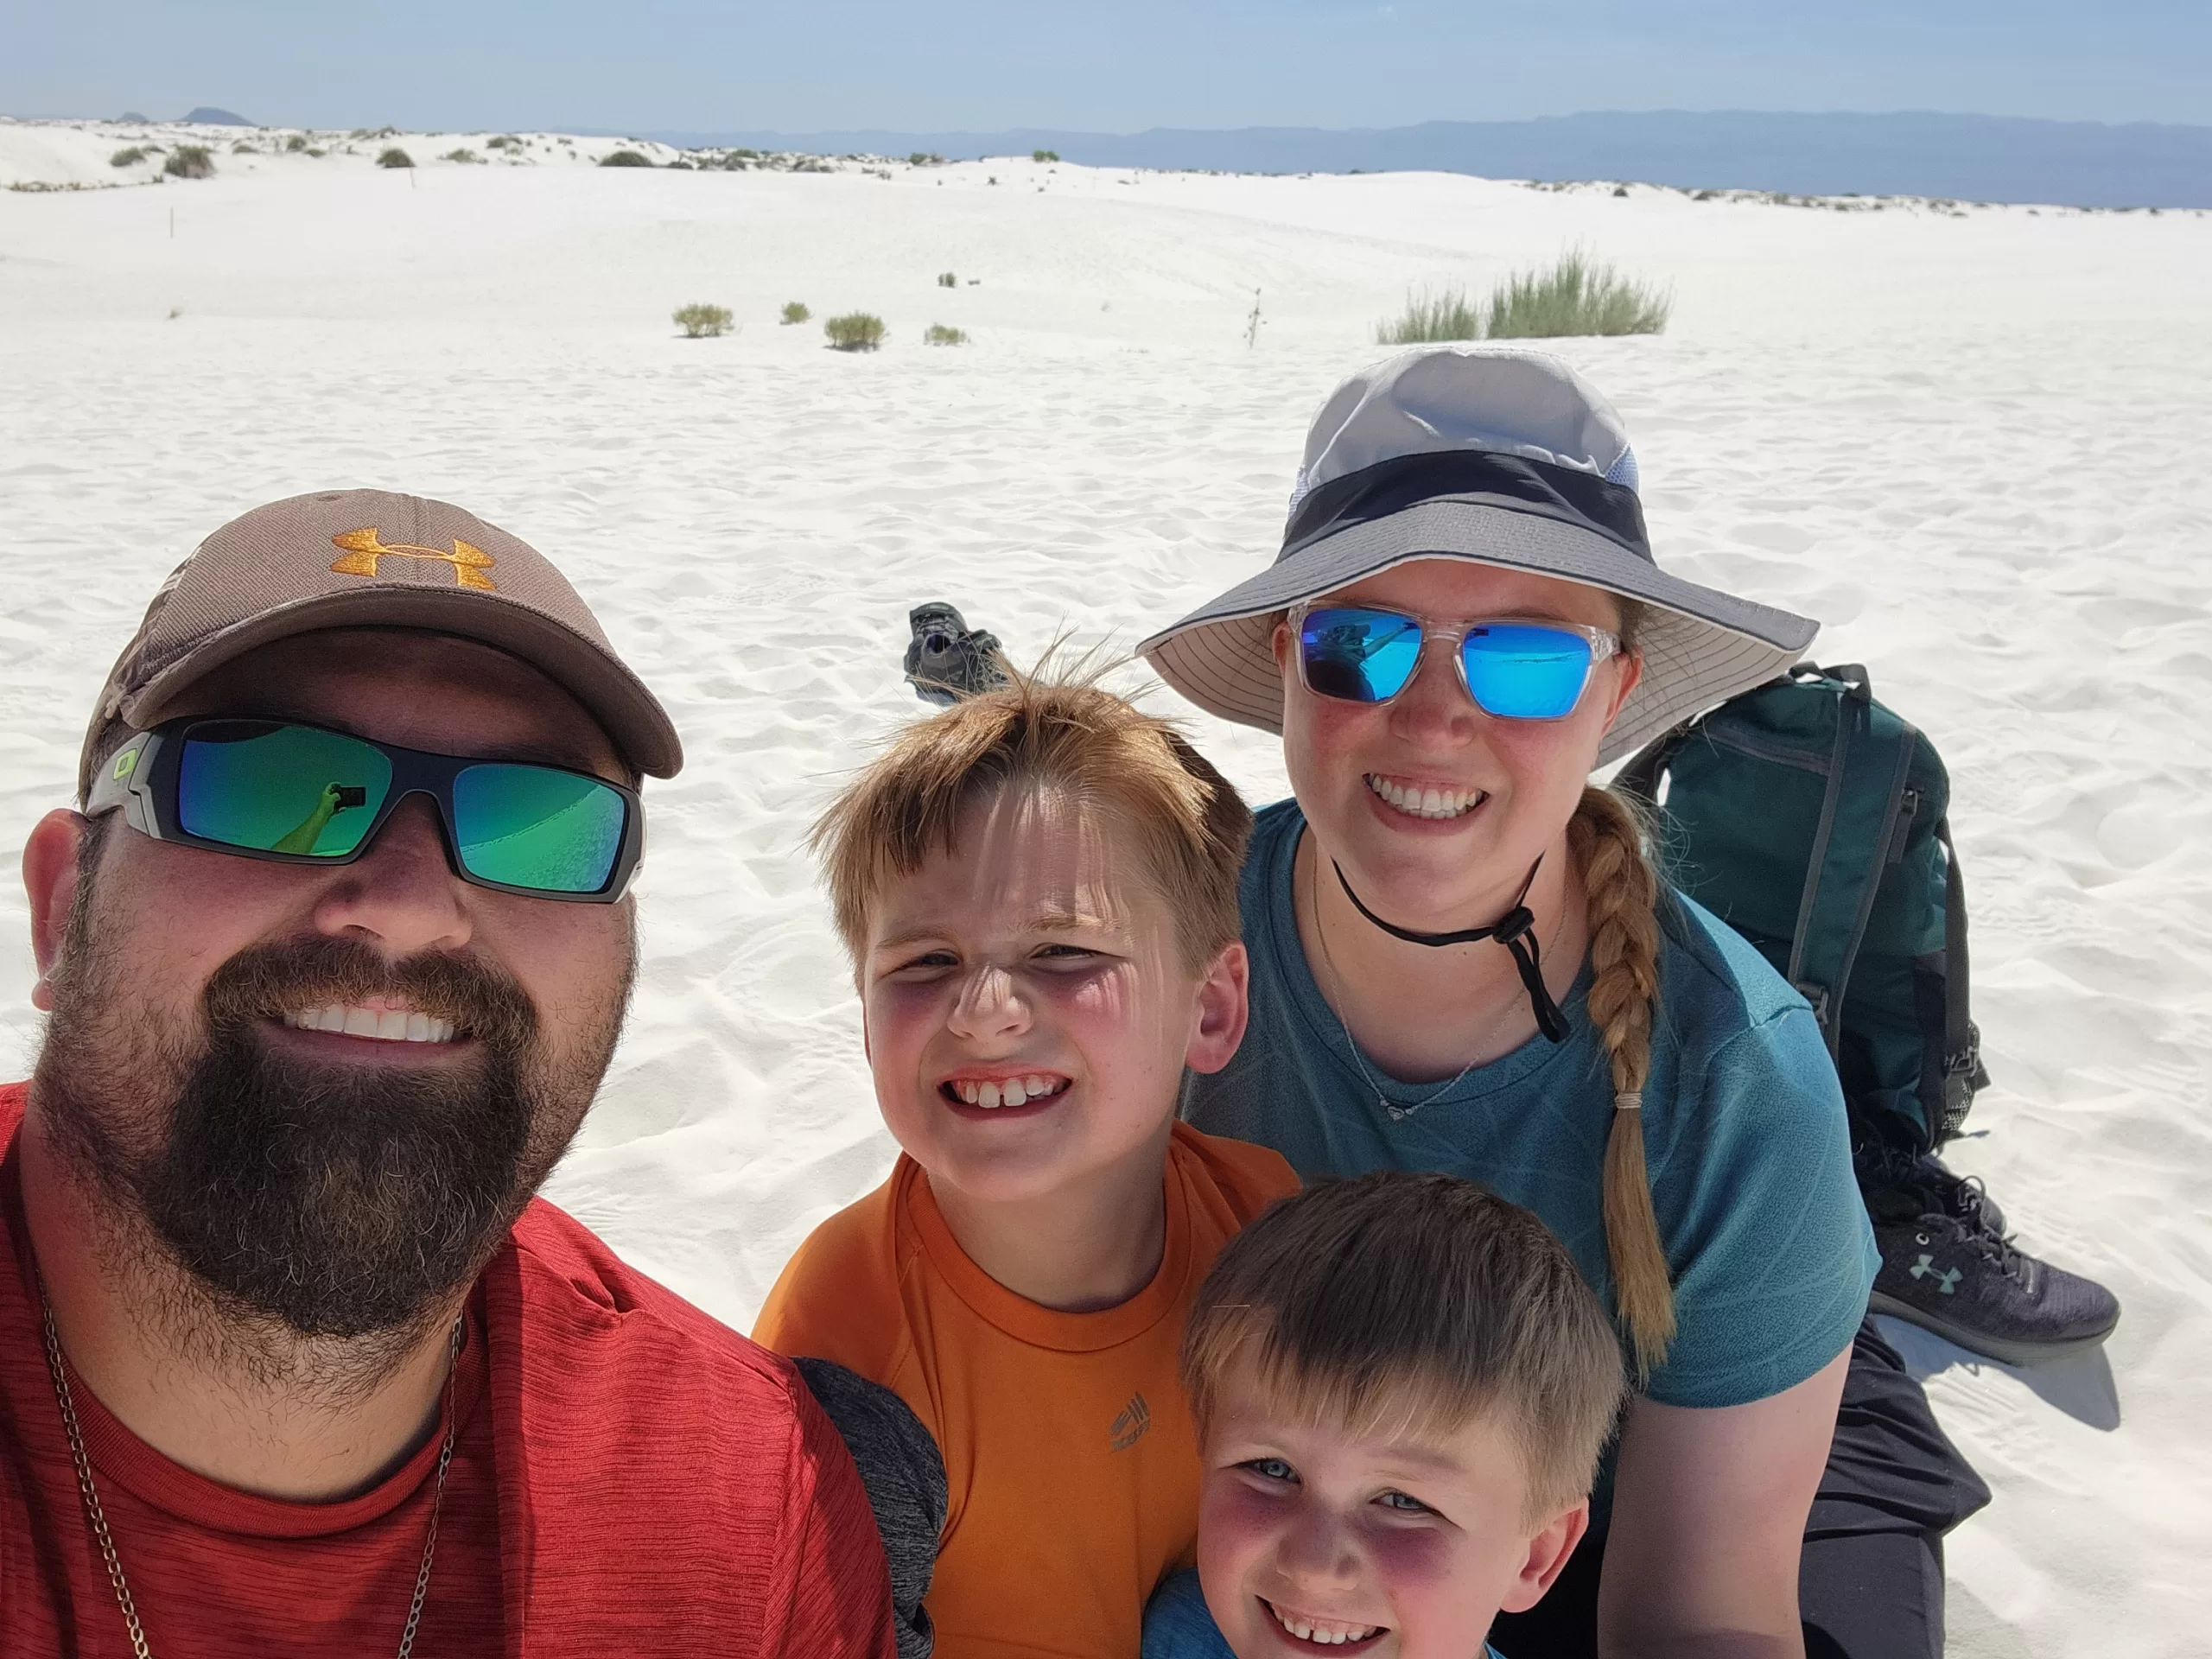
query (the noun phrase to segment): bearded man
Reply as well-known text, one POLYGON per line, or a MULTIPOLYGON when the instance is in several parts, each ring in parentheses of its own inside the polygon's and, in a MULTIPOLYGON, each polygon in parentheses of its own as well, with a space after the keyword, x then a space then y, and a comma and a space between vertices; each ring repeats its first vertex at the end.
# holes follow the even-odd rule
POLYGON ((623 1655, 889 1656, 893 1645, 885 1556, 851 1458, 791 1367, 626 1267, 581 1225, 533 1194, 575 1134, 607 1065, 625 1013, 634 957, 631 880, 644 846, 639 774, 673 775, 682 754, 670 721, 553 566, 520 541, 445 503, 355 491, 262 506, 213 533, 167 583, 104 689, 82 754, 79 812, 54 811, 33 830, 23 860, 47 1027, 31 1083, 0 1090, 0 1650, 12 1655, 623 1655))

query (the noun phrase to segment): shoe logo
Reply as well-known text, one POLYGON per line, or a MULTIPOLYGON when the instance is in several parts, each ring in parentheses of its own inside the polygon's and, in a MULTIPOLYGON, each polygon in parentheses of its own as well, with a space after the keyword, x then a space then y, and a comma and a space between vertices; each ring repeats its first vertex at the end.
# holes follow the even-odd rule
POLYGON ((1916 1279, 1933 1278, 1936 1280, 1939 1293, 1945 1295, 1954 1295, 1956 1285, 1962 1277, 1962 1271, 1958 1269, 1935 1269, 1930 1254, 1922 1253, 1915 1265, 1909 1269, 1910 1275, 1916 1279))
POLYGON ((486 591, 497 591, 492 580, 481 573, 496 564, 493 556, 457 537, 453 540, 451 553, 416 544, 384 544, 378 527, 371 526, 333 536, 331 542, 346 554, 329 566, 333 573, 375 577, 379 574, 379 560, 385 556, 447 563, 454 568, 456 586, 486 591))
POLYGON ((1133 1446, 1148 1430, 1152 1419, 1150 1408, 1141 1392, 1135 1394, 1114 1420, 1110 1431, 1111 1449, 1118 1452, 1133 1446))

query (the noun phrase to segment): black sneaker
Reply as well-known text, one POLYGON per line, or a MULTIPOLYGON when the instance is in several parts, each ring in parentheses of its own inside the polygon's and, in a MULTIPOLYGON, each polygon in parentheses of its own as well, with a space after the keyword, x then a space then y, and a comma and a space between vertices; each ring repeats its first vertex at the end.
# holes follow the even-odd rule
POLYGON ((2003 1232, 2003 1216, 1975 1178, 1959 1178, 1931 1154, 1860 1149, 1859 1176, 1882 1260, 1869 1308, 1921 1325, 1974 1352, 2014 1365, 2031 1365, 2091 1348, 2106 1340, 2120 1318, 2119 1302, 2103 1286, 2024 1254, 2003 1232))
POLYGON ((996 658, 1002 649, 996 637, 988 632, 970 632, 957 609, 940 601, 915 607, 909 613, 912 637, 904 659, 905 677, 923 700, 950 706, 964 698, 1007 685, 1007 677, 996 658))

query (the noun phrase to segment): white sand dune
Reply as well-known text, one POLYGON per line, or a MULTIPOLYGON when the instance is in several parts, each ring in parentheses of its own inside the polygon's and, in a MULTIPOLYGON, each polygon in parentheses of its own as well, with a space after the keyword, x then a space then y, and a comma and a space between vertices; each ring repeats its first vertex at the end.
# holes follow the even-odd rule
MULTIPOLYGON (((1560 343, 1620 404, 1637 437, 1656 543, 1673 569, 1825 619, 1822 660, 1855 660, 1948 753, 1974 917, 1975 995, 1994 1077, 1954 1161, 1986 1177, 2030 1246, 2112 1283, 2127 1308, 2107 1355, 2019 1373, 1912 1338, 1943 1420, 1998 1493, 1950 1545, 1955 1655, 2201 1654, 2212 1486, 2204 1378, 2212 1373, 2212 342, 2202 308, 2212 218, 1885 205, 1880 213, 1707 200, 1646 188, 1554 193, 1442 175, 1274 179, 1138 174, 1004 162, 810 175, 598 169, 610 141, 542 138, 514 165, 433 162, 485 135, 399 136, 423 167, 385 173, 357 153, 233 156, 213 129, 217 177, 0 200, 0 842, 66 799, 90 698, 160 577, 211 527, 259 500, 338 484, 449 496, 525 536, 563 563, 671 707, 690 749, 683 776, 655 789, 637 1011, 606 1092, 554 1192, 639 1264, 741 1325, 804 1230, 887 1169, 849 986, 800 837, 836 780, 918 706, 898 677, 908 604, 946 596, 1027 654, 1060 632, 1124 645, 1270 556, 1305 420, 1414 284, 1489 280, 1578 242, 1675 289, 1675 323, 1664 337, 1560 343), (887 349, 849 358, 776 315, 786 300, 885 316, 887 349), (715 341, 676 339, 669 311, 692 300, 731 306, 743 332, 715 341), (924 348, 931 321, 968 329, 966 348, 924 348)), ((113 149, 177 130, 0 123, 0 182, 111 185, 113 149)), ((0 1049, 20 1076, 37 1040, 27 949, 0 952, 0 1049)), ((1284 791, 1278 755, 1261 734, 1202 723, 1202 742, 1260 800, 1284 791)), ((0 938, 23 938, 21 898, 5 892, 0 938)))

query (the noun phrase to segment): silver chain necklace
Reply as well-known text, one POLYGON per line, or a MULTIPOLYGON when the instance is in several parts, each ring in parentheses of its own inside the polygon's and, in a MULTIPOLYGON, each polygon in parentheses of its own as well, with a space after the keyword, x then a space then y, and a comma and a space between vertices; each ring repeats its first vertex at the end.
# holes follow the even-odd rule
MULTIPOLYGON (((151 1650, 99 1498, 65 1367, 52 1307, 41 1276, 40 1284, 47 1360, 55 1390, 87 1522, 98 1544, 137 1659, 152 1659, 151 1650)), ((424 1549, 408 1615, 397 1650, 397 1659, 410 1659, 424 1605, 435 1548, 443 1494, 458 1427, 454 1397, 462 1325, 456 1319, 449 1340, 449 1368, 446 1388, 446 1429, 435 1470, 434 1498, 424 1549)))
MULTIPOLYGON (((1377 1107, 1394 1122, 1405 1120, 1452 1091, 1475 1069, 1484 1046, 1517 1010, 1518 1001, 1510 1001, 1505 1009, 1479 1036, 1475 1049, 1477 1058, 1470 1060, 1459 1071, 1431 1094, 1409 1104, 1402 1105, 1389 1099, 1382 1085, 1366 1064, 1358 1042, 1341 1014, 1323 1000, 1336 1020, 1357 1070, 1375 1095, 1377 1107)), ((1320 911, 1317 862, 1309 888, 1317 935, 1321 943, 1324 958, 1342 994, 1345 982, 1330 951, 1320 911)), ((1564 907, 1544 948, 1548 951, 1555 947, 1565 921, 1564 907)))

